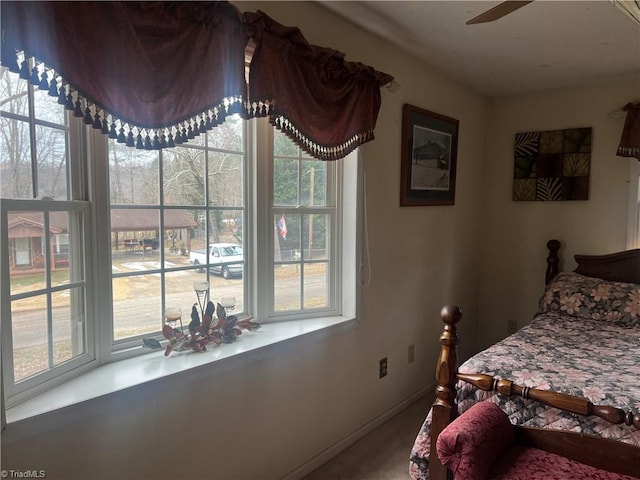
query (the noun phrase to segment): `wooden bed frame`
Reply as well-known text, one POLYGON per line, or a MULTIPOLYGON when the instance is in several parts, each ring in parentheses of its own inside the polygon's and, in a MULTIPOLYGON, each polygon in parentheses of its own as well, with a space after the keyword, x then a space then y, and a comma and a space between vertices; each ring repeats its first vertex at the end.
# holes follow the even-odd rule
MULTIPOLYGON (((561 393, 519 386, 508 380, 495 378, 482 374, 461 374, 457 372, 458 365, 456 348, 457 342, 456 325, 462 317, 462 311, 456 306, 444 306, 441 312, 444 330, 440 338, 441 348, 436 368, 436 398, 432 408, 431 443, 429 462, 429 480, 447 480, 449 471, 440 462, 436 453, 436 438, 457 415, 456 396, 456 380, 463 380, 483 390, 494 391, 504 395, 521 396, 560 409, 582 415, 595 415, 615 424, 633 425, 640 430, 640 413, 634 413, 611 406, 596 406, 586 399, 561 393)), ((596 436, 573 432, 530 427, 516 426, 516 443, 558 454, 584 464, 612 472, 640 478, 640 447, 596 436)), ((640 284, 640 248, 606 255, 574 255, 578 266, 574 271, 581 274, 606 280, 640 284)), ((546 284, 559 272, 558 252, 561 242, 551 239, 547 244, 549 252, 547 259, 546 284)))

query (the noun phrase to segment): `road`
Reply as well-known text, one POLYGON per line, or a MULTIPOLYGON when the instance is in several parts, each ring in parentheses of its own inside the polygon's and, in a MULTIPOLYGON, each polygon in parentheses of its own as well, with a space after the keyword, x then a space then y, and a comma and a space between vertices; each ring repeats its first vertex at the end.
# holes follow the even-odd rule
MULTIPOLYGON (((160 295, 147 294, 117 301, 114 305, 114 322, 118 338, 125 338, 129 332, 149 333, 158 331, 162 320, 160 295)), ((23 312, 15 313, 12 320, 13 326, 13 340, 14 348, 26 347, 47 344, 47 326, 43 310, 30 310, 23 312)), ((238 300, 235 312, 243 311, 242 296, 243 279, 225 280, 215 276, 211 276, 211 301, 219 302, 222 297, 234 297, 238 300)), ((192 287, 194 277, 202 281, 205 277, 202 273, 196 277, 190 272, 188 281, 183 282, 187 287, 184 292, 166 294, 166 306, 179 306, 182 310, 182 320, 185 327, 189 323, 191 307, 197 299, 192 287)), ((299 277, 278 279, 278 305, 297 305, 299 300, 299 277)), ((53 309, 53 336, 54 342, 69 340, 71 333, 68 307, 53 309)), ((305 275, 305 291, 307 298, 325 297, 325 274, 305 275)))

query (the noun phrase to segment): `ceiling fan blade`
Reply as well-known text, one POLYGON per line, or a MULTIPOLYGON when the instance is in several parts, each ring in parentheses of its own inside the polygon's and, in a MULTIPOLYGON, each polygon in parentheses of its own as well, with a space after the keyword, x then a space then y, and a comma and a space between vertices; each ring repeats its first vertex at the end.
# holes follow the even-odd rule
POLYGON ((524 1, 518 0, 507 0, 479 15, 471 19, 466 22, 467 25, 481 23, 485 23, 494 21, 532 2, 533 0, 524 1))

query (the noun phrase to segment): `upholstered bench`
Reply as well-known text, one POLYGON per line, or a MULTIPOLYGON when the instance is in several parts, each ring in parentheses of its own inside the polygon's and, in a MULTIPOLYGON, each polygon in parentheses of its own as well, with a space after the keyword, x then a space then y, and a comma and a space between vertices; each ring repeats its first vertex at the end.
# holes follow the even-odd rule
POLYGON ((544 450, 516 444, 515 428, 511 424, 507 415, 495 404, 487 400, 476 404, 457 418, 444 429, 438 437, 436 445, 438 458, 454 475, 454 480, 636 480, 636 478, 599 469, 544 450))

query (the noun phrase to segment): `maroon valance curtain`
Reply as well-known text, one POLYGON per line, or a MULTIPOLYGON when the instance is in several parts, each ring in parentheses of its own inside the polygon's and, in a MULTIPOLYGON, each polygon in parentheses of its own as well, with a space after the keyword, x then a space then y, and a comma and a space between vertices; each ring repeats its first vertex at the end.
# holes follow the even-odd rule
POLYGON ((175 146, 225 121, 225 116, 238 113, 245 118, 265 116, 315 158, 328 160, 340 158, 372 138, 380 103, 380 87, 392 81, 393 77, 358 63, 345 61, 342 53, 309 44, 297 28, 284 27, 261 12, 243 14, 227 2, 61 2, 2 1, 0 5, 2 26, 2 64, 42 88, 89 124, 132 147, 152 149, 175 146))
POLYGON ((627 112, 627 114, 619 146, 617 150, 617 155, 625 157, 633 157, 640 160, 640 103, 629 103, 622 109, 627 112))
POLYGON ((262 12, 253 13, 245 12, 245 19, 249 34, 256 42, 249 75, 249 95, 251 103, 272 102, 273 106, 270 117, 271 123, 285 133, 304 149, 318 158, 329 159, 341 158, 355 147, 372 139, 381 100, 380 87, 392 81, 393 77, 359 63, 346 62, 343 54, 332 49, 319 47, 308 43, 298 28, 282 26, 262 12))

